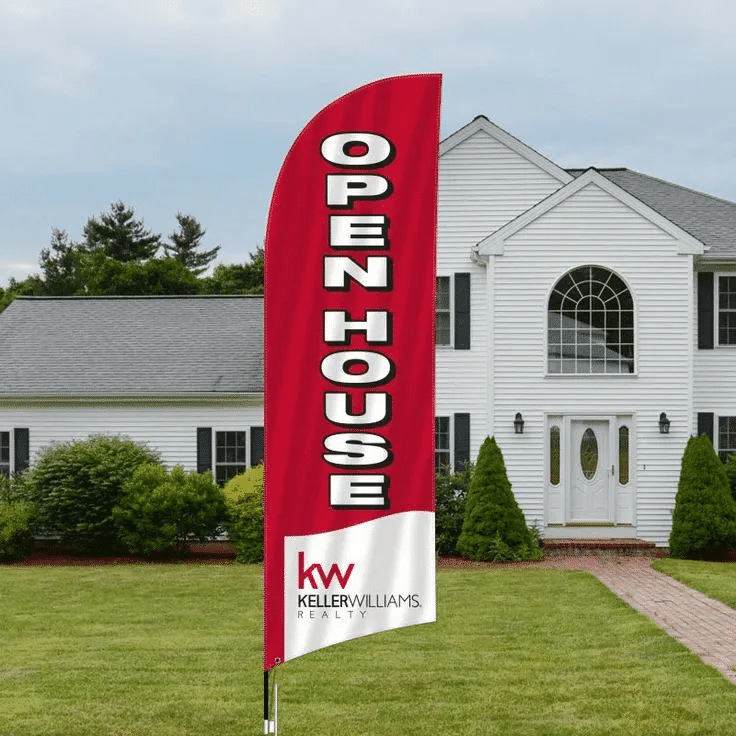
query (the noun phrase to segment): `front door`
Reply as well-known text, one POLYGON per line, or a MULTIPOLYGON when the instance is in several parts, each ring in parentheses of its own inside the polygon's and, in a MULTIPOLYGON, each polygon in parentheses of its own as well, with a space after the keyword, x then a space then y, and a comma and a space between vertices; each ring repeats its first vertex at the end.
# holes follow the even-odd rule
POLYGON ((604 523, 613 522, 613 505, 612 501, 613 483, 613 463, 610 436, 611 421, 607 419, 597 419, 585 420, 573 419, 571 423, 571 441, 569 445, 570 458, 568 466, 571 470, 569 489, 568 521, 574 523, 604 523))

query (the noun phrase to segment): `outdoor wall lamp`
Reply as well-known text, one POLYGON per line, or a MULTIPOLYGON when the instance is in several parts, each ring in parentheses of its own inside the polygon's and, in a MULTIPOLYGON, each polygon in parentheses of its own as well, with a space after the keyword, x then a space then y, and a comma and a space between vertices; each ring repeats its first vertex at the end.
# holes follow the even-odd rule
POLYGON ((661 412, 659 419, 659 428, 661 434, 668 434, 670 427, 670 421, 667 417, 666 412, 661 412))
POLYGON ((515 434, 523 434, 524 422, 521 412, 517 412, 515 416, 514 423, 515 434))

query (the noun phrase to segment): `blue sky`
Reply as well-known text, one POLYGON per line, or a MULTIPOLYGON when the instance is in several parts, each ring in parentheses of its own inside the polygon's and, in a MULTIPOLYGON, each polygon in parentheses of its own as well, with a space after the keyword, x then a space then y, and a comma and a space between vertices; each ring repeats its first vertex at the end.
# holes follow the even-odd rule
POLYGON ((405 73, 443 73, 442 137, 448 135, 481 113, 561 166, 624 166, 736 201, 736 4, 728 0, 467 0, 372 0, 367 3, 321 0, 3 0, 0 11, 0 286, 38 270, 38 256, 56 226, 79 240, 84 223, 121 198, 151 229, 166 236, 175 228, 177 211, 195 215, 207 230, 205 246, 222 245, 219 263, 241 263, 263 240, 271 191, 283 158, 304 124, 332 99, 374 79, 405 73))

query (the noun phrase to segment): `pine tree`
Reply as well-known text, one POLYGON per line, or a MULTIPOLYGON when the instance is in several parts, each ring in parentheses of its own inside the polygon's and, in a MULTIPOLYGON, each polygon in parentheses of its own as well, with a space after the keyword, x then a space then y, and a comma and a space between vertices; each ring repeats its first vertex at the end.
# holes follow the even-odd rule
POLYGON ((155 234, 144 228, 143 220, 135 220, 133 208, 129 208, 121 201, 111 204, 111 211, 89 219, 83 230, 86 248, 92 252, 101 251, 109 257, 122 262, 143 261, 154 257, 161 244, 161 234, 155 234))
POLYGON ((494 438, 487 437, 480 450, 468 492, 462 531, 457 546, 458 551, 464 556, 474 560, 498 559, 500 546, 507 548, 509 557, 524 556, 532 547, 532 539, 523 514, 514 497, 501 451, 494 438))
POLYGON ((709 437, 702 435, 689 438, 681 463, 681 471, 672 522, 672 529, 669 539, 670 554, 674 557, 696 559, 723 558, 731 548, 736 547, 736 504, 731 495, 725 468, 716 453, 709 437))
POLYGON ((176 216, 180 230, 169 235, 170 244, 164 244, 165 251, 168 256, 175 258, 185 265, 191 272, 198 276, 205 271, 209 265, 216 257, 221 246, 202 252, 196 252, 201 246, 201 241, 206 232, 196 218, 179 212, 176 216))

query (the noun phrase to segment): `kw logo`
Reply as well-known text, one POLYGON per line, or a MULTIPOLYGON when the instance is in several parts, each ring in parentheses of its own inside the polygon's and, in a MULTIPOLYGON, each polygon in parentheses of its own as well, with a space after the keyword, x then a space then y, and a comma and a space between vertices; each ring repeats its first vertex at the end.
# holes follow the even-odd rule
POLYGON ((324 588, 329 588, 333 578, 336 578, 342 590, 348 582, 354 567, 354 563, 349 564, 345 573, 342 572, 336 563, 333 563, 326 574, 321 564, 316 563, 311 565, 305 569, 304 552, 300 551, 298 554, 298 588, 303 589, 307 580, 310 582, 313 589, 317 589, 318 585, 314 577, 315 571, 322 582, 324 588))

